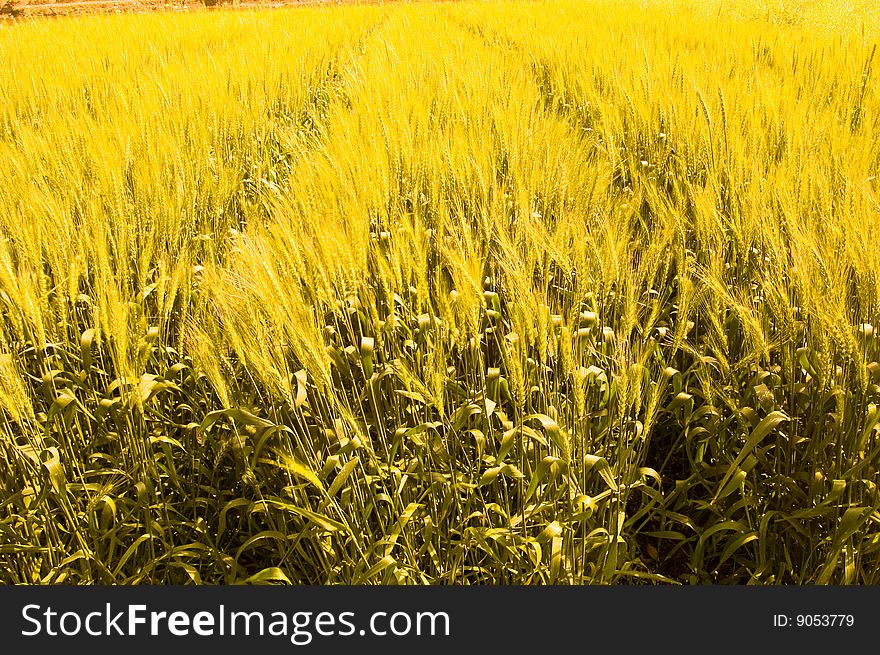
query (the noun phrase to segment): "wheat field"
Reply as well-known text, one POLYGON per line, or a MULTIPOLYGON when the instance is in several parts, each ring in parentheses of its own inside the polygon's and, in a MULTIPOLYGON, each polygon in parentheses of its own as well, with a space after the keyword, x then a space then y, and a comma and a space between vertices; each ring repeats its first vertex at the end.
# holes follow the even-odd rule
POLYGON ((8 584, 268 583, 319 584, 880 584, 880 279, 880 106, 875 55, 880 13, 870 2, 623 0, 537 0, 406 4, 84 17, 0 24, 0 582, 8 584))

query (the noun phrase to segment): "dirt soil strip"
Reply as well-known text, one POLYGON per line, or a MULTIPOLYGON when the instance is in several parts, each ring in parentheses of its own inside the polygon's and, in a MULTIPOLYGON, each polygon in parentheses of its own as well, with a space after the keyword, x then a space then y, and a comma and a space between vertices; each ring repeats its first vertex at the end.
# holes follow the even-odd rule
MULTIPOLYGON (((200 0, 180 0, 176 2, 165 0, 87 0, 68 2, 43 2, 38 0, 27 3, 14 4, 15 10, 22 16, 43 16, 91 13, 107 13, 169 11, 184 11, 205 9, 206 5, 200 0)), ((306 6, 322 4, 375 4, 378 0, 243 0, 236 2, 225 2, 206 8, 242 9, 276 8, 286 6, 306 6)), ((0 5, 5 3, 0 0, 0 5)))

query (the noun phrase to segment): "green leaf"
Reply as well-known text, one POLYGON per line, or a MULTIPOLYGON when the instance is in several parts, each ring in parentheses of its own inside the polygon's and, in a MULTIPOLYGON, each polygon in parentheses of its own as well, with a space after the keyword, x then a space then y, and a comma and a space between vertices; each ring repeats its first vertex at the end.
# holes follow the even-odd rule
POLYGON ((286 453, 278 453, 280 459, 274 460, 261 459, 261 462, 275 466, 284 470, 296 477, 298 477, 307 481, 320 490, 324 489, 323 485, 316 473, 294 456, 286 453))
POLYGON ((249 585, 276 584, 292 585, 293 584, 283 571, 277 567, 269 567, 262 570, 237 584, 249 585))
POLYGON ((296 514, 310 521, 322 529, 328 532, 342 531, 351 534, 350 530, 345 524, 310 510, 278 498, 270 498, 264 500, 256 501, 254 505, 263 505, 273 507, 296 514))
POLYGON ((357 578, 354 584, 363 584, 368 582, 373 578, 390 567, 396 568, 397 562, 391 555, 386 555, 371 567, 362 575, 357 578))
POLYGON ((328 497, 333 497, 342 489, 351 474, 360 462, 359 457, 354 456, 345 464, 336 476, 327 492, 328 497))
POLYGON ((563 458, 567 461, 570 457, 570 446, 568 438, 565 433, 555 420, 545 414, 536 413, 524 417, 524 423, 533 420, 537 420, 541 425, 545 433, 550 440, 559 450, 563 458))
POLYGON ((248 411, 240 408, 229 408, 208 413, 203 420, 199 427, 200 432, 204 432, 224 417, 232 419, 236 423, 261 429, 266 429, 272 427, 276 427, 274 423, 256 416, 248 411))
POLYGON ((739 466, 756 446, 771 433, 773 429, 783 422, 789 420, 788 416, 784 413, 780 411, 774 411, 767 415, 754 429, 749 436, 743 448, 730 466, 727 472, 718 487, 719 491, 715 495, 712 500, 713 505, 718 500, 720 492, 725 489, 727 484, 730 479, 736 472, 739 466))
POLYGON ((611 490, 615 492, 619 490, 619 486, 614 478, 613 472, 608 462, 602 457, 589 454, 584 456, 585 471, 588 472, 595 469, 611 490))

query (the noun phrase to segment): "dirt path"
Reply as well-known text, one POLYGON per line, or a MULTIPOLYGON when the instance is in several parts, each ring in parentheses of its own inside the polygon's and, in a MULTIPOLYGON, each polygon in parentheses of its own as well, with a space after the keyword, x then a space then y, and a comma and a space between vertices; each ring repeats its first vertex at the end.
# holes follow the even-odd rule
MULTIPOLYGON (((26 3, 15 3, 15 7, 20 16, 63 15, 87 13, 169 11, 182 11, 212 9, 199 0, 87 0, 63 2, 33 0, 26 3)), ((241 0, 233 3, 229 2, 217 6, 225 9, 274 8, 285 6, 300 6, 322 4, 356 4, 359 0, 241 0)), ((4 4, 4 0, 0 0, 0 5, 4 4)))

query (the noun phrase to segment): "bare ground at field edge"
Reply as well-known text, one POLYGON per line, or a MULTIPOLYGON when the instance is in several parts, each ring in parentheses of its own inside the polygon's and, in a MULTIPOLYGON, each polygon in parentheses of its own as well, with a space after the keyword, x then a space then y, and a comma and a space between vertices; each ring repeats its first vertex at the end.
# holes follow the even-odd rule
MULTIPOLYGON (((49 0, 32 0, 12 5, 20 18, 47 16, 57 16, 92 13, 110 13, 168 11, 183 11, 213 9, 245 9, 276 8, 288 6, 309 6, 323 4, 375 4, 384 0, 240 0, 236 2, 225 2, 208 7, 200 0, 86 0, 70 2, 53 2, 49 0)), ((0 20, 14 20, 12 16, 0 14, 0 20)), ((5 4, 0 0, 0 6, 5 4)))

